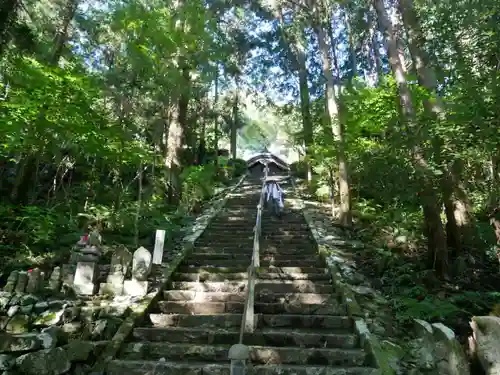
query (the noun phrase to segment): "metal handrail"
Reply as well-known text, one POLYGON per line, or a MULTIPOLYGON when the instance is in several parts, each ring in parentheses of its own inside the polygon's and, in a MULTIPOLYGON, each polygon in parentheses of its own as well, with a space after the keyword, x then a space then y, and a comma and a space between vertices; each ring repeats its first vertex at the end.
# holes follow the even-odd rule
POLYGON ((264 171, 264 176, 258 205, 257 206, 257 214, 256 223, 254 229, 254 238, 251 262, 248 268, 247 274, 248 276, 246 292, 244 309, 240 328, 239 343, 232 346, 229 351, 228 356, 230 363, 230 375, 247 375, 246 364, 249 360, 250 354, 249 348, 243 344, 244 332, 253 332, 255 328, 255 319, 254 308, 255 292, 256 270, 260 265, 260 239, 261 233, 262 211, 264 203, 264 198, 266 190, 266 182, 268 174, 268 168, 266 164, 264 171))
POLYGON ((268 171, 266 167, 261 189, 257 211, 256 223, 254 229, 254 237, 251 262, 248 268, 247 275, 247 284, 245 302, 240 330, 239 343, 243 344, 243 337, 245 332, 253 332, 255 328, 255 319, 254 310, 255 290, 256 268, 260 267, 260 244, 262 211, 264 204, 264 200, 266 189, 267 172, 268 171))

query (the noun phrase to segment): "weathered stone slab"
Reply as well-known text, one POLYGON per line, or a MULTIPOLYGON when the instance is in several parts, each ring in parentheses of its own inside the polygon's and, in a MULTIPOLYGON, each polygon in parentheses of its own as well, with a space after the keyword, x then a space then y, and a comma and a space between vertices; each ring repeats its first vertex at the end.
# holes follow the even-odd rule
POLYGON ((111 259, 111 265, 110 270, 111 268, 112 270, 115 265, 120 264, 122 267, 122 271, 125 276, 126 276, 131 264, 133 259, 133 255, 126 247, 122 246, 116 249, 111 259))
POLYGON ((500 375, 500 318, 493 316, 480 316, 476 317, 473 317, 470 324, 473 331, 473 336, 469 340, 472 352, 476 354, 482 366, 485 371, 486 375, 500 375))
POLYGON ((23 271, 18 273, 18 278, 17 283, 15 288, 15 292, 18 293, 24 293, 26 287, 28 282, 28 273, 23 271))
POLYGON ((139 281, 146 281, 151 271, 152 265, 152 256, 150 252, 144 247, 140 247, 135 251, 133 255, 132 278, 139 281))
POLYGON ((59 292, 61 288, 62 282, 62 273, 61 268, 58 266, 53 269, 53 270, 49 280, 49 289, 54 292, 59 292))
POLYGON ((6 292, 11 293, 15 291, 15 289, 18 279, 19 272, 17 271, 12 271, 9 276, 7 280, 6 284, 3 289, 6 292))
POLYGON ((125 280, 124 285, 124 294, 130 296, 139 296, 141 297, 146 295, 147 294, 148 286, 148 282, 146 281, 142 281, 131 279, 133 280, 125 280))
POLYGON ((62 285, 64 290, 65 288, 65 291, 72 289, 75 275, 76 267, 72 264, 64 264, 62 267, 62 285))
POLYGON ((28 275, 28 280, 27 284, 26 289, 25 288, 26 293, 35 294, 40 290, 41 282, 42 282, 40 269, 36 268, 29 272, 28 275))
POLYGON ((164 248, 165 234, 165 230, 156 230, 155 242, 153 254, 153 261, 152 259, 153 264, 160 264, 162 263, 164 248))
POLYGON ((65 350, 59 347, 59 348, 46 349, 33 352, 21 356, 16 359, 16 365, 23 375, 59 375, 69 371, 71 367, 71 363, 65 350))
POLYGON ((112 267, 107 279, 106 283, 101 283, 100 286, 99 293, 105 295, 121 295, 123 292, 124 277, 125 278, 124 274, 122 270, 122 265, 119 263, 115 263, 112 267))
POLYGON ((98 264, 91 262, 78 262, 73 283, 73 287, 74 291, 78 294, 89 295, 93 295, 95 292, 95 283, 97 272, 98 264))
POLYGON ((30 315, 27 314, 17 313, 9 319, 5 328, 6 331, 10 333, 24 333, 28 331, 29 327, 30 319, 30 315))

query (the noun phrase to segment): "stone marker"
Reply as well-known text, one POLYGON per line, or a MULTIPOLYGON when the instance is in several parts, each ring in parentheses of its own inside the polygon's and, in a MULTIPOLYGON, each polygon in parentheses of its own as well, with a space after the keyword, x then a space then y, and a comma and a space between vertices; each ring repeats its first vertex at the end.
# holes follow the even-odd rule
POLYGON ((67 291, 73 288, 73 284, 75 272, 75 266, 72 264, 63 264, 62 269, 62 285, 66 292, 67 291))
POLYGON ((21 271, 23 272, 19 272, 18 277, 18 278, 15 290, 16 293, 24 293, 26 286, 28 282, 28 276, 27 272, 21 271))
POLYGON ((122 265, 120 264, 113 265, 107 278, 106 283, 101 283, 99 293, 107 295, 121 295, 123 292, 124 278, 124 274, 122 270, 122 265))
POLYGON ((148 286, 148 282, 146 281, 141 281, 134 279, 130 280, 125 280, 123 289, 125 294, 129 296, 135 297, 139 296, 141 297, 146 295, 147 294, 148 286))
POLYGON ((93 262, 78 262, 73 282, 73 289, 77 294, 90 295, 94 294, 95 290, 95 282, 97 271, 97 264, 93 262))
POLYGON ((155 264, 161 264, 162 262, 163 254, 164 250, 165 230, 156 230, 156 235, 154 248, 153 255, 153 259, 152 263, 155 264))
POLYGON ((11 272, 7 280, 6 284, 3 289, 5 292, 12 293, 15 289, 18 279, 18 271, 15 271, 15 270, 11 272))
POLYGON ((126 247, 122 246, 116 249, 113 254, 111 260, 111 268, 112 270, 115 265, 120 264, 122 267, 122 271, 124 276, 126 276, 132 262, 133 256, 131 252, 126 248, 126 247))
POLYGON ((41 283, 41 273, 40 269, 36 268, 35 267, 28 275, 28 280, 25 292, 31 294, 35 294, 39 291, 41 283))
POLYGON ((54 268, 49 280, 49 286, 50 290, 54 292, 58 292, 60 290, 62 282, 61 279, 62 279, 62 275, 61 268, 58 266, 54 268))
POLYGON ((152 258, 151 254, 148 250, 143 247, 139 247, 134 253, 133 256, 132 275, 132 279, 140 281, 146 281, 151 271, 152 265, 152 258))

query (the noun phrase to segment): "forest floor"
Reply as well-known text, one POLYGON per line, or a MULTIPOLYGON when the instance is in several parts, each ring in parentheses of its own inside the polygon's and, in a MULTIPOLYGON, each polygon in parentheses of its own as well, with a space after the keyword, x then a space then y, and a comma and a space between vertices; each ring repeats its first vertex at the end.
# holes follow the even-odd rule
MULTIPOLYGON (((452 328, 463 345, 467 345, 467 338, 472 333, 469 323, 472 316, 487 315, 491 314, 500 316, 500 277, 498 261, 493 257, 487 257, 485 248, 467 249, 449 263, 450 275, 445 278, 440 278, 425 265, 426 247, 422 241, 397 245, 397 240, 390 234, 395 232, 390 225, 384 227, 378 222, 368 220, 360 213, 355 211, 353 236, 364 243, 364 248, 353 249, 352 257, 356 264, 357 271, 370 281, 371 286, 382 293, 386 299, 390 302, 395 321, 402 331, 408 332, 413 325, 413 319, 422 319, 432 323, 440 322, 452 328)), ((326 218, 331 218, 331 207, 329 203, 318 202, 314 210, 326 218)), ((298 186, 304 195, 305 190, 304 186, 298 186)), ((314 199, 308 196, 309 200, 314 199)))

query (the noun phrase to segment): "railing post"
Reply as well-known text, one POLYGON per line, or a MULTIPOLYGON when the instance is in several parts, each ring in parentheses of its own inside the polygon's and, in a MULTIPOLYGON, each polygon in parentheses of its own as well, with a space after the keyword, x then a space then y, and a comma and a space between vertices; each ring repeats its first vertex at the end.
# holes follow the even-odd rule
POLYGON ((258 210, 257 215, 257 220, 255 229, 254 240, 253 265, 256 269, 260 267, 260 246, 261 224, 261 218, 262 212, 261 201, 257 207, 258 210))
POLYGON ((234 344, 229 350, 228 357, 231 362, 230 365, 230 375, 246 375, 246 363, 249 358, 250 353, 249 349, 246 345, 242 344, 234 344))
POLYGON ((248 275, 249 279, 248 284, 248 294, 245 318, 244 327, 245 327, 244 331, 250 333, 254 332, 255 326, 254 299, 255 301, 255 272, 256 272, 255 268, 251 265, 248 270, 248 275))

